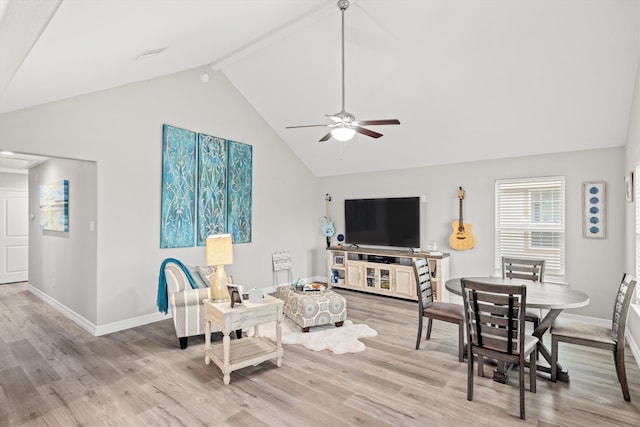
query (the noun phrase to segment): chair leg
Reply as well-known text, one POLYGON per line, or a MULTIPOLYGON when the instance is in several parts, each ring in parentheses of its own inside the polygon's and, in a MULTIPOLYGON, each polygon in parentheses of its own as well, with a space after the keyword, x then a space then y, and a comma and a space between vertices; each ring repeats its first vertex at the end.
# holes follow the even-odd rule
POLYGON ((421 335, 422 333, 423 317, 424 316, 420 315, 418 325, 418 329, 416 345, 416 349, 417 351, 420 347, 421 335))
POLYGON ((557 369, 558 347, 558 338, 554 335, 552 335, 551 359, 550 369, 551 371, 551 382, 557 382, 557 369))
POLYGON ((616 366, 617 373, 622 390, 625 401, 630 401, 630 395, 627 382, 625 365, 624 358, 624 346, 617 345, 614 357, 616 366))
POLYGON ((188 337, 180 337, 179 340, 180 348, 183 350, 187 348, 188 342, 188 337))
MULTIPOLYGON (((525 401, 524 403, 525 395, 525 382, 524 378, 525 374, 524 367, 525 363, 519 363, 519 390, 520 404, 519 402, 520 410, 520 418, 525 421, 525 401)), ((536 351, 532 351, 532 357, 536 357, 533 354, 536 351)), ((525 361, 521 355, 521 362, 525 361)))
POLYGON ((462 362, 464 361, 464 323, 460 322, 458 326, 459 328, 459 344, 458 342, 459 348, 459 361, 462 362))
POLYGON ((471 346, 467 346, 468 360, 468 376, 467 395, 467 399, 471 402, 473 399, 473 393, 474 369, 473 365, 474 363, 474 359, 472 351, 471 346))
POLYGON ((537 373, 537 351, 532 351, 530 357, 530 362, 529 366, 530 372, 530 392, 535 393, 536 393, 537 389, 536 383, 537 373))
POLYGON ((433 320, 430 316, 428 323, 426 338, 426 340, 429 340, 431 335, 433 320))

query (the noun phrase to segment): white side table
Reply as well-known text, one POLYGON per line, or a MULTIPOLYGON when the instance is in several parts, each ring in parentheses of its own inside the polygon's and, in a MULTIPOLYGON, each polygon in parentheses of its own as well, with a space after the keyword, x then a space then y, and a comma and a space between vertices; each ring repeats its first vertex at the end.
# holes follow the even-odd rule
POLYGON ((246 301, 242 304, 231 308, 229 302, 223 303, 214 303, 209 300, 203 300, 206 311, 205 336, 205 362, 208 366, 212 360, 222 371, 224 384, 228 385, 230 381, 230 373, 235 370, 260 363, 267 360, 276 359, 276 365, 281 368, 283 353, 281 338, 282 337, 283 301, 265 294, 263 303, 253 304, 246 301), (258 337, 258 329, 261 324, 276 322, 276 344, 270 340, 258 337), (230 341, 230 331, 246 328, 254 326, 255 333, 253 337, 247 337, 230 341), (211 346, 211 327, 213 323, 223 334, 223 343, 211 346))

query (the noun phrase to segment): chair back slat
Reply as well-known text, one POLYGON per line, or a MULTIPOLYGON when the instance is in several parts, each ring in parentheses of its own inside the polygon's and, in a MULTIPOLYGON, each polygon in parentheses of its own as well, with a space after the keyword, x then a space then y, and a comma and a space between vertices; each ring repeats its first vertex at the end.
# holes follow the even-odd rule
POLYGON ((524 349, 523 333, 524 329, 526 300, 526 287, 522 285, 503 286, 461 279, 463 297, 467 320, 469 339, 472 344, 481 349, 489 349, 512 355, 520 354, 524 349))
POLYGON ((504 278, 519 279, 537 281, 544 281, 545 261, 544 259, 526 259, 506 257, 502 257, 502 277, 504 278))
POLYGON ((613 310, 612 329, 613 339, 617 340, 624 340, 624 334, 627 316, 631 300, 636 284, 636 279, 632 276, 628 274, 623 274, 616 297, 613 310))
POLYGON ((430 268, 427 259, 423 258, 419 258, 414 261, 413 266, 416 279, 416 283, 417 295, 420 306, 420 311, 433 302, 433 293, 430 268))

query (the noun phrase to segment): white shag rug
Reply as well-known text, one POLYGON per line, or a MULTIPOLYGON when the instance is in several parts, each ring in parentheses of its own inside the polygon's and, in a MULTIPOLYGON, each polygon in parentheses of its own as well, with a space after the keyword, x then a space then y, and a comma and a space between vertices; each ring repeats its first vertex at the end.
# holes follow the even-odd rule
MULTIPOLYGON (((329 350, 335 354, 354 353, 365 351, 366 347, 358 338, 365 338, 377 336, 377 331, 364 324, 355 324, 349 320, 345 320, 342 327, 336 327, 335 324, 311 327, 309 332, 303 333, 298 325, 289 318, 285 316, 282 326, 282 344, 300 344, 313 351, 329 350)), ((260 325, 258 336, 265 337, 274 341, 276 340, 275 322, 260 325)), ((254 336, 254 329, 250 327, 250 330, 246 331, 248 336, 254 336)))

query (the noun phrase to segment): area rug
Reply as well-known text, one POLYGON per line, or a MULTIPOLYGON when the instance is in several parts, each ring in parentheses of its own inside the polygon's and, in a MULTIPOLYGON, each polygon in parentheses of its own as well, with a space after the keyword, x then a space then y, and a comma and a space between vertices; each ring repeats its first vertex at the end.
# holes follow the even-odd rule
MULTIPOLYGON (((342 327, 336 327, 335 324, 312 327, 309 332, 303 333, 300 327, 289 318, 285 317, 282 326, 282 344, 300 344, 311 350, 316 351, 329 350, 335 354, 354 353, 365 351, 366 347, 359 339, 373 337, 377 336, 377 331, 364 324, 355 324, 349 320, 345 320, 342 327)), ((264 337, 276 341, 275 322, 260 326, 258 336, 264 337)), ((252 327, 247 333, 249 337, 254 335, 254 331, 252 327)))

